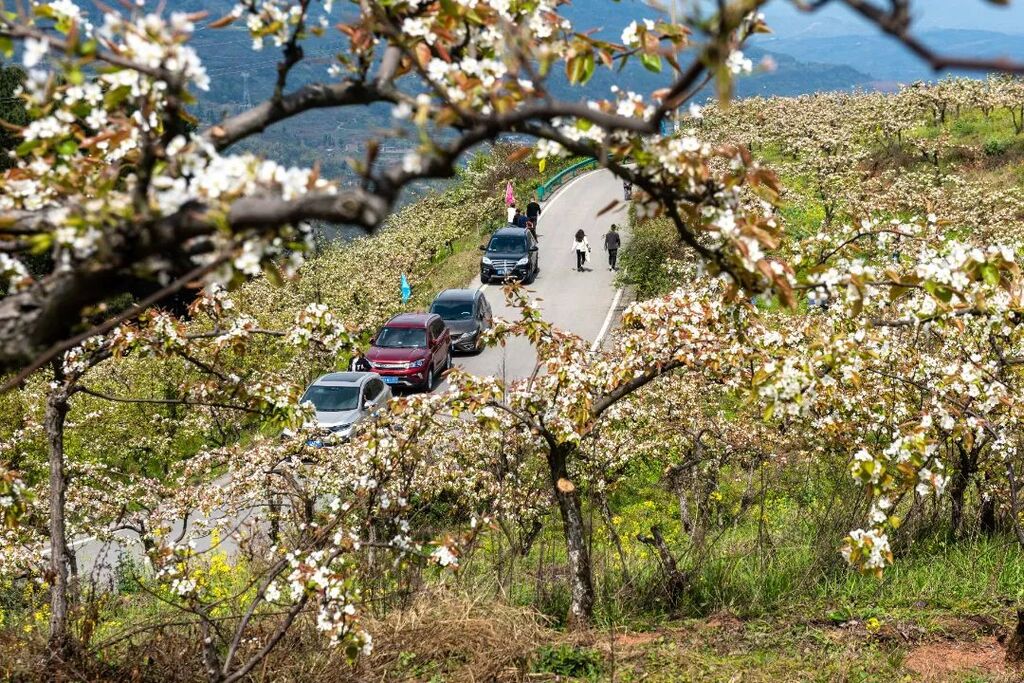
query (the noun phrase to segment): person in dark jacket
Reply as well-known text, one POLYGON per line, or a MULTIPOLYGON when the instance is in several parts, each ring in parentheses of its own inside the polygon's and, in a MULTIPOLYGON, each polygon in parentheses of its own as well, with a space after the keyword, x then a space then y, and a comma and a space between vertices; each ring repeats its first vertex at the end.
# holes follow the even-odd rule
POLYGON ((612 224, 609 231, 604 235, 604 249, 608 252, 609 266, 609 270, 613 271, 617 270, 617 253, 621 245, 621 239, 619 234, 617 225, 612 224))
POLYGON ((368 372, 372 370, 372 367, 362 352, 357 350, 350 359, 349 364, 349 371, 358 372, 368 372))
POLYGON ((522 228, 526 228, 527 217, 523 214, 516 210, 515 214, 512 221, 512 225, 522 228))
POLYGON ((538 224, 541 213, 541 208, 539 203, 538 203, 535 195, 531 201, 527 204, 526 211, 526 215, 529 220, 533 222, 535 226, 538 224))

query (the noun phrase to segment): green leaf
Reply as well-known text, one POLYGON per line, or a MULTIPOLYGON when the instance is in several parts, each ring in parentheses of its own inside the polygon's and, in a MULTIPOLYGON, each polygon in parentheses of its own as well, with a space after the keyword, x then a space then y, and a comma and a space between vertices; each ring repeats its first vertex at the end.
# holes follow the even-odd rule
POLYGON ((78 144, 76 140, 69 138, 60 143, 57 147, 57 152, 62 156, 73 156, 78 150, 78 144))
POLYGON ((951 289, 945 286, 932 281, 929 281, 924 284, 924 288, 929 294, 945 303, 949 303, 952 298, 953 293, 951 289))
POLYGON ((594 72, 595 68, 595 57, 593 51, 578 53, 567 62, 566 67, 567 73, 570 83, 575 84, 584 84, 590 79, 594 72))
POLYGON ((130 86, 121 86, 112 90, 108 91, 104 97, 104 104, 107 109, 111 109, 116 107, 127 98, 131 91, 130 86))
POLYGON ((594 74, 596 66, 596 59, 593 51, 588 51, 584 57, 584 74, 582 82, 584 84, 588 82, 594 74))
POLYGON ((0 36, 0 54, 7 58, 11 58, 13 55, 13 42, 10 38, 6 37, 0 36))
POLYGON ((53 242, 53 236, 49 233, 42 233, 40 234, 34 235, 29 238, 30 250, 34 255, 39 255, 47 252, 51 249, 53 242))
POLYGON ((567 76, 571 84, 579 84, 582 78, 584 68, 582 55, 576 55, 569 60, 566 67, 567 76))
POLYGON ((24 142, 17 147, 15 151, 17 156, 23 157, 42 144, 42 140, 30 140, 24 142))
POLYGON ((271 264, 263 264, 262 269, 265 276, 272 286, 277 287, 283 286, 284 282, 278 269, 271 264))
POLYGON ((662 70, 662 61, 660 56, 656 54, 641 53, 640 58, 641 62, 646 69, 659 74, 662 70))
POLYGON ((1000 277, 998 269, 993 265, 989 263, 985 263, 980 266, 980 272, 983 279, 989 286, 995 286, 999 283, 1000 277))

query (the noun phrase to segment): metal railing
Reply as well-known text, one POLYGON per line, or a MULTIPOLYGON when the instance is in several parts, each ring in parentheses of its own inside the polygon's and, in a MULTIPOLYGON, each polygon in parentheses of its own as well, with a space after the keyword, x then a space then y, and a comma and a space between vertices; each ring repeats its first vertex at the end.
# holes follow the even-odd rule
POLYGON ((593 169, 597 167, 597 160, 594 158, 589 158, 576 163, 561 171, 545 182, 537 187, 537 191, 538 200, 543 201, 547 199, 555 190, 567 181, 577 176, 582 173, 593 169))

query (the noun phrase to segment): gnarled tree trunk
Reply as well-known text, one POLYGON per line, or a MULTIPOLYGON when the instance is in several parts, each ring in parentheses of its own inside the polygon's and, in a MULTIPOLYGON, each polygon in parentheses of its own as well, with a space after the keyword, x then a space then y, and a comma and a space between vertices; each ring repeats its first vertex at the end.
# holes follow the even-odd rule
POLYGON ((579 628, 587 626, 591 621, 595 600, 591 574, 590 556, 585 539, 585 532, 579 494, 575 486, 568 478, 567 463, 569 456, 576 450, 573 444, 559 444, 549 449, 548 462, 553 489, 562 517, 568 561, 570 592, 571 596, 567 622, 570 628, 579 628))
POLYGON ((59 361, 54 363, 55 380, 59 388, 52 389, 47 399, 44 424, 49 446, 49 524, 50 538, 51 604, 49 646, 50 663, 58 663, 64 660, 70 652, 71 640, 68 630, 69 580, 69 565, 65 518, 66 478, 64 456, 64 434, 65 422, 69 407, 67 390, 60 381, 62 375, 59 361))

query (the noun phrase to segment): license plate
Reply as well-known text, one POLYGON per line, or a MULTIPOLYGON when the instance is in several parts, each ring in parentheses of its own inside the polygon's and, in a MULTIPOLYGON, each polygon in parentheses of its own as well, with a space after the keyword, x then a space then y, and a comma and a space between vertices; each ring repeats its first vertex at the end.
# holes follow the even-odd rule
POLYGON ((509 271, 508 269, 504 268, 500 268, 496 271, 498 275, 507 275, 509 271))
POLYGON ((398 379, 397 377, 389 376, 383 376, 382 378, 385 383, 390 384, 397 384, 399 380, 398 379))

